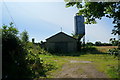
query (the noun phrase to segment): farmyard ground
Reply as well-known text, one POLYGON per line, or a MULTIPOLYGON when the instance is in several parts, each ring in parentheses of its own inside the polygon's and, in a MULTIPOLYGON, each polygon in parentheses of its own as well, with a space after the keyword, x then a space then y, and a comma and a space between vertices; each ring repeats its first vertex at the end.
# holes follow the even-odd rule
MULTIPOLYGON (((55 69, 52 70, 46 73, 47 77, 50 78, 118 78, 118 72, 115 70, 118 69, 118 58, 113 56, 114 55, 104 54, 91 54, 91 51, 89 54, 89 50, 86 54, 78 53, 73 53, 66 55, 45 55, 41 54, 40 57, 45 61, 43 62, 49 63, 54 65, 55 69), (76 55, 73 54, 78 54, 76 55)), ((101 46, 99 49, 98 47, 98 50, 102 50, 101 46)), ((107 47, 106 49, 108 49, 107 47)))

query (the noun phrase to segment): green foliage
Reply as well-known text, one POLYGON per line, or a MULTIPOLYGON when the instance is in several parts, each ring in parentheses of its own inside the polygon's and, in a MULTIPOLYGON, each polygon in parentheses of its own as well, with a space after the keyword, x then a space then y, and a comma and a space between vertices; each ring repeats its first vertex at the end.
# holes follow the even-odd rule
POLYGON ((89 46, 93 46, 95 45, 91 42, 88 42, 84 45, 89 46))
POLYGON ((120 2, 87 2, 87 1, 82 4, 82 3, 78 1, 74 2, 68 1, 70 0, 65 0, 66 4, 66 7, 75 6, 79 9, 78 15, 84 15, 82 16, 86 17, 86 22, 84 23, 88 24, 92 24, 90 23, 95 24, 96 23, 96 19, 102 19, 102 17, 104 17, 113 18, 114 20, 113 19, 113 24, 115 24, 115 29, 113 29, 112 33, 116 35, 117 34, 119 34, 120 36, 120 30, 119 32, 120 26, 120 22, 119 24, 120 18, 119 13, 120 15, 120 9, 119 11, 120 7, 120 4, 119 6, 120 2))
POLYGON ((71 33, 72 37, 76 39, 78 39, 83 35, 77 34, 79 35, 75 35, 75 33, 71 33))
POLYGON ((16 36, 17 35, 19 31, 15 28, 14 27, 12 23, 10 23, 10 27, 6 26, 8 25, 4 25, 2 26, 3 30, 2 28, 2 33, 4 36, 2 37, 8 37, 6 36, 11 35, 16 36))
POLYGON ((3 77, 2 77, 3 79, 8 78, 24 78, 29 77, 31 76, 31 72, 27 66, 27 61, 26 63, 25 56, 27 55, 27 51, 24 47, 24 46, 21 41, 18 37, 17 34, 18 34, 18 30, 15 28, 14 28, 12 23, 11 22, 9 28, 7 25, 3 25, 2 30, 2 61, 3 65, 2 63, 3 71, 3 77))
MULTIPOLYGON (((29 49, 32 48, 34 49, 34 47, 32 43, 28 43, 24 44, 24 42, 20 40, 18 36, 17 37, 18 33, 18 30, 15 28, 14 28, 13 24, 10 24, 10 26, 4 25, 2 27, 2 64, 3 70, 2 74, 3 72, 2 78, 5 79, 11 79, 28 78, 37 78, 41 76, 45 76, 45 73, 44 68, 42 64, 43 64, 43 62, 39 56, 39 54, 34 52, 29 52, 29 49)), ((37 46, 36 49, 39 49, 37 46)))
POLYGON ((95 44, 91 42, 88 42, 84 45, 89 46, 116 46, 118 45, 113 45, 110 43, 103 43, 99 41, 96 41, 95 44))
POLYGON ((112 44, 108 43, 102 43, 101 46, 112 46, 112 44))
POLYGON ((113 42, 112 40, 112 45, 114 46, 118 46, 119 42, 118 40, 114 40, 113 42))
POLYGON ((26 44, 26 48, 27 48, 29 52, 40 54, 51 54, 49 53, 42 48, 41 49, 40 45, 36 44, 31 43, 33 42, 29 42, 26 44))
POLYGON ((100 41, 96 41, 98 42, 95 42, 96 47, 97 46, 101 46, 102 43, 100 41))
POLYGON ((107 73, 110 77, 115 78, 120 78, 119 74, 120 70, 120 68, 117 66, 112 66, 107 69, 107 73))
POLYGON ((39 54, 33 53, 30 52, 26 57, 26 61, 29 63, 27 63, 29 67, 29 68, 32 72, 32 74, 31 78, 39 78, 41 76, 45 76, 44 68, 43 65, 43 61, 39 56, 39 54))
POLYGON ((110 40, 109 40, 112 45, 114 46, 118 46, 119 42, 119 40, 117 40, 114 38, 110 38, 110 40))
POLYGON ((26 43, 27 41, 28 43, 29 37, 28 33, 25 29, 20 35, 21 35, 21 38, 22 42, 26 43))
POLYGON ((76 35, 73 33, 71 33, 72 37, 76 39, 78 39, 78 35, 76 35))
POLYGON ((110 53, 111 55, 118 56, 120 55, 120 50, 116 48, 112 48, 114 49, 110 49, 109 48, 108 53, 110 53))
POLYGON ((26 57, 27 62, 28 61, 29 66, 31 70, 34 75, 33 74, 34 78, 38 79, 42 77, 47 77, 46 74, 47 72, 52 70, 56 69, 56 67, 54 63, 47 62, 43 59, 42 59, 40 55, 44 54, 45 55, 50 55, 50 53, 49 53, 43 49, 38 45, 36 44, 31 43, 33 42, 28 42, 26 45, 26 47, 30 54, 29 53, 26 57))

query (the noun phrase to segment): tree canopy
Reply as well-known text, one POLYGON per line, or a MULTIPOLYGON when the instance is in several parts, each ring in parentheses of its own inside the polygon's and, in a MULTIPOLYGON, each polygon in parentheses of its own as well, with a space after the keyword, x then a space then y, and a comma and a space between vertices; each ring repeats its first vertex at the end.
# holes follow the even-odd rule
POLYGON ((72 2, 69 0, 64 0, 66 3, 66 7, 76 6, 78 9, 79 10, 77 14, 79 15, 83 15, 86 19, 85 23, 88 24, 94 24, 96 23, 96 19, 100 19, 101 21, 102 17, 113 18, 113 22, 111 23, 115 24, 114 27, 113 31, 112 29, 112 34, 113 34, 117 35, 116 34, 120 35, 120 2, 83 2, 85 3, 79 2, 72 2))
POLYGON ((28 32, 25 30, 20 34, 21 36, 21 40, 24 42, 28 42, 29 38, 28 32))

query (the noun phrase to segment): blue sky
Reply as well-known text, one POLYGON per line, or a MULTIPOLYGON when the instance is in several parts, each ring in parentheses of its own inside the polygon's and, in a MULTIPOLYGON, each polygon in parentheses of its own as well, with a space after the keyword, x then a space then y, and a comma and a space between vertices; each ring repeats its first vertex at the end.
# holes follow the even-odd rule
MULTIPOLYGON (((74 32, 74 16, 78 9, 74 7, 66 8, 65 6, 65 2, 6 2, 6 4, 16 24, 16 29, 17 27, 20 32, 20 33, 25 30, 27 30, 29 34, 30 40, 30 42, 32 38, 36 38, 35 39, 36 42, 40 42, 42 39, 43 41, 47 38, 59 32, 60 32, 60 28, 62 27, 63 32, 67 33, 67 34, 71 35, 72 32, 74 32)), ((115 37, 115 36, 111 34, 111 32, 113 28, 112 19, 104 18, 101 20, 97 20, 98 23, 93 25, 85 25, 86 31, 86 41, 93 42, 99 41, 104 42, 108 42, 110 38, 115 37)), ((2 24, 9 24, 12 20, 6 9, 4 5, 2 5, 2 24)))

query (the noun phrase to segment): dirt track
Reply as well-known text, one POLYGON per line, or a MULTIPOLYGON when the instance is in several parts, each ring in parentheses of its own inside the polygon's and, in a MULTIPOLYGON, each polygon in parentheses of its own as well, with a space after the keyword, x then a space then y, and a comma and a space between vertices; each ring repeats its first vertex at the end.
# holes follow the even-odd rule
POLYGON ((54 76, 54 78, 107 78, 107 76, 103 73, 99 71, 97 71, 97 69, 93 66, 95 65, 91 64, 93 62, 87 61, 77 61, 69 60, 69 63, 64 64, 61 71, 57 72, 54 76))

